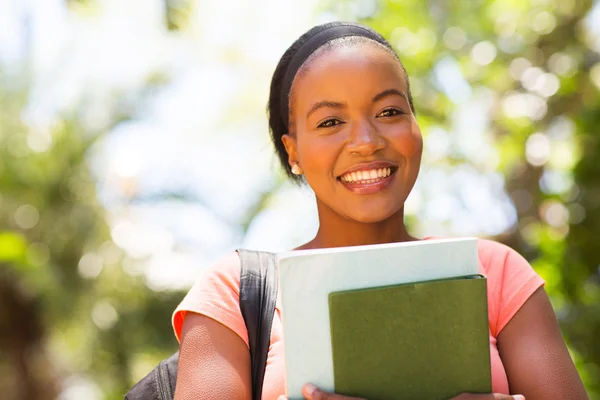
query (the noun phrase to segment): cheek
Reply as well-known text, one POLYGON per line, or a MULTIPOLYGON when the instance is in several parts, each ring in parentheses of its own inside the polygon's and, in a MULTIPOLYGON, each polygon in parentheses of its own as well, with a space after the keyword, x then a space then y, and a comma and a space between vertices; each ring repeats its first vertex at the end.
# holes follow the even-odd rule
POLYGON ((410 161, 414 160, 419 161, 421 156, 423 145, 423 141, 421 131, 416 121, 413 117, 410 122, 407 121, 406 125, 400 129, 396 128, 391 130, 389 137, 390 142, 394 143, 393 145, 398 151, 401 154, 410 161))
POLYGON ((327 136, 311 136, 307 135, 298 139, 298 158, 301 165, 307 178, 322 176, 324 171, 331 171, 333 170, 341 148, 343 145, 335 135, 327 136))
POLYGON ((407 157, 415 158, 420 160, 422 152, 423 146, 423 141, 422 134, 416 122, 414 122, 411 130, 409 135, 407 135, 406 144, 406 153, 407 157))

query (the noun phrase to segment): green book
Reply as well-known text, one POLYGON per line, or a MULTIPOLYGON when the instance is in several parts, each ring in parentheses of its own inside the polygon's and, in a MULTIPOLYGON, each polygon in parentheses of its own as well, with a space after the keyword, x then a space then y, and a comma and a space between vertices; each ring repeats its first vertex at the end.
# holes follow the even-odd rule
POLYGON ((329 306, 335 392, 340 394, 365 398, 371 400, 414 399, 425 400, 446 400, 462 392, 481 393, 491 393, 491 373, 486 286, 486 278, 480 275, 365 289, 331 292, 329 296, 329 306))

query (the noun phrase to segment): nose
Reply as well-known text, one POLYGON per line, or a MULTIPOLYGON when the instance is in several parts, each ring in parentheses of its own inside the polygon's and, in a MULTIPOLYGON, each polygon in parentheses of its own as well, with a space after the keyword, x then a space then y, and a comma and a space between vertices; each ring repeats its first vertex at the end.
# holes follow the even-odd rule
POLYGON ((346 146, 347 150, 352 153, 362 156, 369 156, 385 147, 386 142, 373 125, 370 122, 366 121, 365 122, 357 123, 350 131, 349 137, 346 146))

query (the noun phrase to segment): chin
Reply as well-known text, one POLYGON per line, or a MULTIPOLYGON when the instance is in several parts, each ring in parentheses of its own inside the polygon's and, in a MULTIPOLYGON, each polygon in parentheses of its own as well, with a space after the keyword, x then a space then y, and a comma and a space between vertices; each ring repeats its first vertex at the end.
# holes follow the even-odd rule
POLYGON ((356 211, 346 214, 347 218, 360 223, 370 224, 382 222, 390 218, 400 211, 400 208, 391 210, 387 210, 382 208, 377 208, 375 209, 370 209, 362 210, 362 212, 357 212, 356 211))

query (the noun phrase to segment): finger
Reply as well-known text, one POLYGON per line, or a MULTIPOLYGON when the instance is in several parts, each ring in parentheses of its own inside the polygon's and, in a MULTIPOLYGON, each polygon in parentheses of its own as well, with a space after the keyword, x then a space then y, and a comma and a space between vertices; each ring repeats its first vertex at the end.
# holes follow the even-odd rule
POLYGON ((286 396, 284 395, 282 395, 278 397, 277 400, 288 400, 286 396))
POLYGON ((302 388, 302 394, 306 400, 326 400, 329 398, 328 393, 325 392, 319 389, 314 385, 307 383, 309 384, 305 384, 302 388))
POLYGON ((303 386, 302 391, 303 396, 308 400, 338 400, 349 399, 349 398, 332 393, 326 392, 309 383, 303 386))
POLYGON ((464 393, 451 399, 452 400, 526 400, 524 396, 520 395, 495 394, 478 394, 464 393))
POLYGON ((326 392, 309 383, 304 385, 302 389, 302 394, 306 400, 366 400, 361 398, 349 397, 333 393, 326 392))

